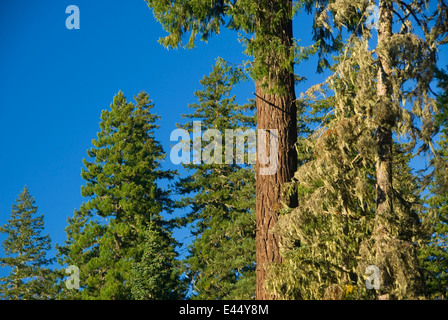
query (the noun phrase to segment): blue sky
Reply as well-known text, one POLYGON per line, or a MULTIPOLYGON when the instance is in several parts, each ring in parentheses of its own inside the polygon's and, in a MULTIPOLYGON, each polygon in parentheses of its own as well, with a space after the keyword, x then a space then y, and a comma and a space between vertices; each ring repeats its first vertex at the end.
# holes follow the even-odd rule
MULTIPOLYGON (((234 64, 249 59, 242 54, 243 50, 235 32, 225 30, 218 36, 211 37, 207 43, 199 42, 194 50, 167 50, 156 41, 165 33, 143 0, 97 0, 93 1, 77 0, 64 1, 44 0, 0 1, 0 37, 1 41, 0 60, 0 147, 2 151, 0 181, 0 224, 4 223, 9 216, 12 204, 26 184, 36 200, 40 212, 45 214, 46 231, 50 234, 53 243, 62 244, 65 239, 66 218, 85 200, 80 196, 82 159, 86 157, 86 152, 99 129, 101 110, 108 108, 114 95, 120 90, 130 99, 142 90, 147 91, 155 104, 154 112, 161 116, 160 129, 156 136, 169 154, 170 144, 169 137, 176 123, 182 122, 181 114, 189 112, 187 105, 195 102, 194 91, 200 89, 199 80, 211 71, 217 57, 221 57, 234 64), (80 11, 80 30, 67 30, 65 23, 67 16, 65 10, 68 5, 77 5, 80 11)), ((240 101, 245 102, 254 92, 253 84, 249 82, 241 86, 237 92, 240 101)), ((166 168, 182 169, 171 164, 168 158, 165 164, 166 168)), ((315 69, 314 65, 307 68, 313 73, 315 69)), ((179 232, 182 241, 185 233, 179 232)))
MULTIPOLYGON (((194 50, 167 50, 156 42, 165 33, 153 17, 144 0, 97 0, 93 1, 79 0, 6 0, 0 2, 0 149, 2 153, 0 160, 0 224, 4 223, 9 216, 12 204, 26 184, 36 200, 40 212, 45 214, 46 232, 50 234, 53 243, 64 243, 66 220, 85 199, 80 196, 82 159, 86 157, 86 152, 99 129, 101 110, 108 108, 114 95, 121 89, 129 100, 143 90, 148 92, 155 104, 154 111, 162 117, 157 137, 168 154, 170 145, 169 137, 177 122, 181 122, 181 114, 189 112, 187 105, 195 102, 194 91, 200 89, 199 80, 210 71, 218 56, 234 64, 246 60, 235 32, 223 30, 222 34, 210 38, 207 44, 199 42, 194 50), (64 12, 68 5, 77 5, 80 10, 80 30, 68 30, 64 24, 68 15, 64 12)), ((311 29, 310 18, 304 15, 295 20, 295 37, 303 39, 302 45, 310 45, 311 29)), ((303 87, 317 82, 323 77, 315 75, 316 65, 314 60, 299 66, 298 71, 310 80, 303 87)), ((249 82, 238 88, 239 101, 243 102, 254 93, 253 84, 249 82)), ((170 164, 168 159, 165 164, 166 168, 181 169, 170 164)), ((441 61, 447 61, 446 53, 441 55, 441 61)))
MULTIPOLYGON (((0 36, 2 48, 0 52, 0 94, 3 98, 0 104, 0 147, 3 154, 0 161, 2 169, 0 176, 0 223, 3 224, 10 214, 11 206, 26 183, 41 212, 45 214, 46 230, 51 236, 53 243, 62 243, 65 239, 66 218, 84 201, 80 194, 82 161, 99 128, 101 110, 108 108, 114 95, 121 89, 130 101, 142 90, 148 91, 155 104, 154 111, 162 117, 157 137, 168 153, 170 144, 169 137, 177 122, 182 122, 180 115, 188 112, 187 105, 195 102, 194 91, 200 89, 199 80, 210 72, 216 58, 220 56, 236 64, 244 58, 234 33, 226 32, 219 37, 213 37, 208 44, 198 43, 196 50, 167 50, 156 42, 165 33, 143 0, 113 1, 96 0, 92 1, 16 0, 0 2, 0 36), (67 5, 76 4, 80 10, 80 30, 68 30, 65 25, 67 5)), ((250 94, 252 85, 248 83, 245 91, 250 94)), ((166 161, 167 168, 175 167, 166 161)))

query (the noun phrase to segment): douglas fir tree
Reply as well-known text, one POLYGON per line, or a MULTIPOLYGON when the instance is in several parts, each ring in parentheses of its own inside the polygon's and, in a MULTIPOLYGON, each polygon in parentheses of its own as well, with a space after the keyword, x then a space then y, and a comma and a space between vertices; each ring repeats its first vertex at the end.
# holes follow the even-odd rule
POLYGON ((198 125, 204 134, 200 148, 203 158, 201 163, 187 163, 183 165, 191 174, 178 182, 177 187, 179 193, 186 196, 179 202, 180 206, 189 208, 190 212, 182 219, 183 225, 192 227, 192 235, 196 237, 189 249, 190 253, 186 260, 187 272, 192 283, 194 298, 199 299, 253 299, 255 294, 255 218, 254 214, 255 204, 255 175, 253 164, 249 164, 246 149, 251 152, 248 141, 241 143, 237 152, 235 143, 249 133, 255 138, 255 118, 253 113, 254 105, 250 103, 241 106, 235 103, 235 96, 230 96, 231 90, 244 76, 240 69, 228 66, 223 60, 219 59, 212 72, 200 81, 204 89, 194 93, 200 102, 189 106, 195 111, 183 117, 191 120, 184 125, 178 125, 193 137, 194 121, 198 121, 198 125), (236 158, 241 151, 245 152, 244 158, 236 158), (207 134, 215 130, 213 136, 207 134), (231 160, 230 164, 225 160, 231 160))
POLYGON ((12 207, 11 215, 6 224, 0 227, 0 232, 8 236, 2 243, 3 251, 5 256, 0 258, 0 267, 7 267, 11 269, 8 276, 0 278, 0 296, 4 299, 18 300, 53 299, 55 294, 56 282, 52 272, 49 268, 54 259, 47 258, 48 252, 51 248, 51 241, 49 235, 42 235, 44 228, 44 218, 43 214, 38 215, 34 199, 30 194, 26 185, 24 189, 19 195, 16 202, 12 207))
MULTIPOLYGON (((182 1, 146 0, 156 18, 170 35, 160 40, 165 47, 178 47, 183 45, 184 36, 189 35, 186 48, 193 48, 198 35, 203 41, 213 34, 218 34, 223 26, 241 33, 242 39, 246 46, 245 53, 254 58, 250 68, 251 76, 255 82, 255 95, 257 114, 257 129, 278 130, 277 158, 278 162, 278 170, 266 176, 261 173, 265 164, 260 162, 257 156, 256 175, 256 257, 257 262, 256 277, 256 299, 276 298, 265 291, 266 270, 269 264, 281 261, 278 236, 270 231, 278 219, 278 213, 284 202, 293 208, 297 203, 295 193, 290 194, 287 199, 283 199, 282 190, 284 184, 290 182, 297 168, 297 155, 295 146, 297 139, 297 113, 295 85, 298 78, 294 73, 294 64, 316 48, 301 50, 293 36, 293 18, 305 2, 244 0, 238 1, 182 1)), ((332 37, 331 33, 322 28, 321 39, 332 37)), ((311 6, 314 1, 304 1, 311 6)), ((331 46, 324 46, 327 52, 331 46)), ((271 149, 268 141, 266 148, 271 149)))
POLYGON ((172 224, 161 216, 163 211, 171 212, 172 202, 169 198, 169 192, 162 189, 158 184, 161 179, 173 179, 173 171, 161 170, 161 162, 165 156, 161 146, 154 138, 154 132, 158 127, 155 123, 159 117, 151 113, 153 105, 147 94, 143 92, 135 97, 135 104, 128 102, 121 91, 114 98, 110 110, 102 111, 100 126, 101 130, 88 153, 90 161, 84 160, 85 168, 81 174, 86 183, 81 190, 83 196, 87 199, 68 221, 66 245, 59 248, 61 259, 59 263, 78 266, 80 273, 80 285, 82 290, 65 291, 64 298, 89 299, 173 299, 183 297, 183 289, 175 250, 177 243, 172 236, 172 224), (148 260, 154 259, 154 264, 148 267, 148 260))

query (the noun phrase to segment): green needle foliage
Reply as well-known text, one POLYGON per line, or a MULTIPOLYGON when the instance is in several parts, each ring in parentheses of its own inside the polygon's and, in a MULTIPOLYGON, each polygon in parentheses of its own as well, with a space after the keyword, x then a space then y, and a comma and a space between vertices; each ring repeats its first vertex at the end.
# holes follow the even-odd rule
POLYGON ((333 73, 324 83, 308 89, 307 96, 317 106, 327 106, 330 101, 329 115, 308 139, 301 141, 302 161, 291 186, 298 192, 299 206, 280 216, 274 231, 281 235, 283 262, 272 266, 268 282, 269 291, 282 299, 368 299, 372 298, 411 299, 423 297, 422 268, 418 263, 416 251, 425 241, 427 222, 420 219, 424 217, 418 180, 408 166, 414 154, 421 154, 433 148, 432 143, 437 131, 434 118, 438 108, 428 86, 433 80, 433 69, 437 62, 435 50, 447 41, 447 6, 441 1, 430 8, 425 6, 425 1, 391 1, 392 10, 382 1, 383 10, 379 25, 386 23, 385 12, 395 15, 392 37, 383 37, 375 48, 373 33, 377 29, 366 28, 365 21, 369 14, 367 1, 350 1, 340 0, 329 3, 327 9, 321 10, 315 22, 331 31, 330 22, 337 28, 359 21, 356 30, 348 36, 345 47, 334 60, 333 73), (390 149, 387 159, 390 163, 390 203, 393 211, 378 212, 378 199, 374 192, 378 187, 379 153, 386 148, 390 149), (368 291, 365 285, 367 265, 377 265, 381 272, 381 289, 368 291), (378 137, 378 127, 385 127, 393 133, 390 145, 383 145, 378 137), (379 83, 388 88, 380 97, 379 83), (379 68, 387 68, 388 76, 381 73, 379 68), (425 15, 424 10, 432 11, 425 15))
MULTIPOLYGON (((222 133, 222 163, 183 164, 190 174, 177 183, 178 192, 185 195, 179 203, 181 207, 188 208, 189 212, 182 218, 182 225, 190 227, 194 240, 189 249, 189 254, 186 260, 187 274, 193 287, 193 299, 253 299, 255 292, 255 175, 253 166, 247 164, 247 153, 245 157, 245 164, 224 163, 226 148, 224 144, 228 129, 237 129, 242 130, 234 136, 242 135, 245 130, 254 129, 255 119, 253 114, 254 104, 250 103, 240 106, 235 101, 235 96, 230 96, 231 90, 244 76, 240 69, 229 66, 219 58, 211 73, 200 81, 203 89, 194 93, 199 102, 188 106, 195 111, 183 117, 192 120, 183 125, 177 125, 192 134, 193 121, 201 121, 202 132, 212 128, 222 133)), ((202 140, 202 153, 210 142, 202 140)), ((231 145, 231 150, 235 155, 235 146, 231 145)), ((215 148, 213 156, 219 151, 215 148)))
MULTIPOLYGON (((249 0, 231 1, 227 0, 217 1, 198 1, 194 0, 182 1, 146 0, 156 19, 169 34, 165 37, 160 39, 160 43, 166 47, 176 48, 182 46, 189 49, 193 48, 197 39, 205 41, 214 34, 219 34, 222 27, 239 32, 240 40, 246 47, 244 52, 255 60, 250 65, 250 72, 253 80, 260 81, 265 89, 272 93, 284 94, 285 79, 284 75, 285 71, 293 73, 293 64, 302 60, 310 54, 315 53, 320 43, 306 48, 298 46, 298 40, 285 40, 289 22, 300 9, 305 5, 310 11, 315 1, 265 1, 249 0)), ((328 32, 324 34, 317 34, 316 38, 323 39, 333 36, 328 32)), ((329 44, 324 46, 322 41, 322 48, 325 47, 327 51, 331 51, 329 44)))
MULTIPOLYGON (((316 1, 274 1, 240 0, 205 1, 189 0, 182 1, 146 0, 154 15, 168 34, 159 42, 166 47, 180 47, 193 48, 198 37, 205 42, 210 36, 219 34, 222 28, 236 31, 245 48, 244 53, 251 58, 248 70, 255 83, 255 92, 257 108, 257 128, 262 129, 278 129, 279 170, 268 177, 262 178, 259 170, 255 170, 256 177, 257 201, 256 207, 257 241, 256 249, 258 262, 256 295, 257 299, 270 299, 264 288, 266 266, 280 258, 278 251, 278 240, 269 232, 270 222, 277 221, 278 209, 281 205, 281 189, 293 176, 296 169, 296 152, 294 145, 297 139, 297 113, 295 83, 305 78, 294 75, 294 65, 305 60, 324 46, 327 52, 333 50, 322 41, 332 36, 331 32, 320 33, 315 35, 319 42, 307 47, 298 46, 299 41, 293 36, 293 18, 305 5, 310 11, 316 1)), ((291 194, 288 199, 292 206, 295 202, 295 195, 291 194)), ((324 5, 327 1, 323 0, 320 4, 324 5)))
POLYGON ((30 194, 26 185, 22 192, 21 192, 12 208, 11 215, 6 224, 0 227, 0 232, 8 236, 3 242, 2 245, 5 256, 0 258, 0 266, 12 268, 8 276, 0 278, 0 297, 4 299, 19 300, 52 299, 54 298, 56 283, 53 273, 48 267, 55 260, 47 258, 48 251, 51 249, 51 241, 49 235, 42 235, 44 228, 44 214, 37 215, 38 208, 35 204, 35 200, 30 194))
POLYGON ((144 241, 142 245, 142 255, 138 263, 132 264, 130 285, 133 298, 139 300, 175 300, 183 298, 184 291, 186 288, 179 279, 180 275, 178 271, 180 267, 179 263, 176 259, 178 255, 173 244, 173 239, 170 233, 162 231, 157 223, 152 221, 148 227, 144 232, 144 241))
POLYGON ((92 141, 93 147, 87 151, 90 160, 83 160, 85 168, 81 174, 86 183, 81 189, 81 193, 87 199, 68 221, 66 245, 59 248, 61 265, 74 265, 79 268, 81 290, 64 291, 63 297, 74 299, 167 299, 182 298, 183 292, 176 257, 175 248, 178 244, 172 237, 173 225, 162 217, 162 213, 172 211, 172 202, 169 197, 169 191, 162 189, 158 184, 160 180, 169 180, 173 178, 174 172, 161 169, 161 162, 165 157, 162 147, 154 138, 158 116, 151 113, 153 105, 147 93, 141 92, 135 99, 135 104, 128 102, 121 91, 114 98, 109 110, 103 110, 97 139, 92 141), (152 266, 147 265, 153 256, 158 257, 152 266))
POLYGON ((431 195, 428 201, 431 213, 433 224, 431 229, 432 233, 427 246, 421 250, 420 255, 425 271, 425 279, 429 298, 434 299, 448 299, 448 76, 446 72, 438 71, 437 76, 439 79, 439 87, 444 91, 438 96, 439 112, 437 122, 441 129, 440 137, 438 141, 439 148, 437 154, 435 170, 435 179, 430 189, 431 195))

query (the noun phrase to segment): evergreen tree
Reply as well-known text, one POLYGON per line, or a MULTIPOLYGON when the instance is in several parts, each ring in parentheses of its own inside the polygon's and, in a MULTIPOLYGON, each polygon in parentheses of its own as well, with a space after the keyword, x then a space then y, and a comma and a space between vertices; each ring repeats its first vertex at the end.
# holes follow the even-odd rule
POLYGON ((175 248, 178 244, 172 237, 173 223, 162 218, 162 212, 171 212, 172 202, 169 198, 169 191, 163 190, 158 184, 160 180, 173 179, 174 172, 161 169, 161 162, 165 156, 162 147, 154 138, 158 116, 151 113, 153 105, 147 93, 141 92, 135 99, 135 104, 128 102, 121 91, 114 98, 110 110, 103 110, 97 139, 92 141, 93 147, 87 152, 91 161, 85 160, 81 176, 87 183, 81 189, 82 195, 87 199, 68 221, 66 245, 59 248, 61 264, 74 265, 79 268, 81 290, 64 291, 63 297, 71 299, 124 299, 141 298, 150 299, 181 298, 183 294, 179 277, 180 271, 175 260, 175 248), (139 278, 133 279, 133 270, 145 269, 149 257, 155 254, 163 256, 162 263, 153 264, 152 270, 143 271, 149 277, 145 283, 139 278), (170 273, 170 281, 166 283, 155 283, 154 279, 160 279, 154 270, 161 267, 160 273, 170 273), (164 250, 154 254, 154 248, 159 248, 164 250), (147 243, 147 241, 157 241, 161 243, 147 243), (160 286, 167 288, 160 290, 160 286))
POLYGON ((436 131, 434 123, 435 101, 431 98, 429 85, 433 79, 432 70, 436 63, 436 48, 447 41, 446 5, 440 0, 437 6, 426 7, 418 1, 380 1, 377 44, 371 51, 374 31, 365 24, 366 19, 372 12, 368 10, 368 1, 332 1, 316 20, 330 31, 330 20, 337 28, 358 20, 358 28, 349 36, 341 55, 336 59, 332 74, 324 83, 308 90, 311 99, 319 99, 319 93, 326 97, 329 91, 333 93, 332 118, 316 131, 307 143, 311 153, 307 163, 301 166, 295 176, 296 186, 299 192, 299 206, 280 218, 276 230, 284 241, 284 263, 274 266, 269 284, 274 293, 283 297, 329 299, 356 298, 401 299, 422 297, 424 292, 421 269, 416 256, 417 245, 422 242, 424 234, 417 214, 421 211, 417 180, 409 168, 410 152, 420 153, 430 148, 436 131), (381 278, 380 289, 374 292, 365 290, 365 270, 370 264, 379 267, 381 278), (394 135, 404 137, 408 145, 407 150, 401 150, 406 145, 394 140, 394 135), (418 26, 422 35, 417 35, 413 24, 418 26), (281 272, 288 275, 282 279, 277 275, 281 272), (425 15, 423 8, 433 11, 425 15), (398 18, 393 23, 392 14, 398 18))
MULTIPOLYGON (((153 11, 155 17, 169 34, 159 41, 166 47, 178 47, 183 45, 184 36, 189 35, 185 48, 193 48, 198 35, 204 41, 213 34, 218 34, 223 26, 240 33, 242 42, 246 45, 245 53, 254 58, 249 69, 256 86, 257 129, 278 130, 278 170, 269 176, 261 173, 264 166, 257 157, 256 174, 256 222, 257 280, 256 299, 276 298, 269 295, 265 289, 266 269, 269 264, 281 261, 278 237, 270 231, 272 227, 278 219, 278 210, 285 201, 293 208, 297 203, 295 193, 290 194, 288 199, 283 199, 282 187, 292 179, 297 168, 297 155, 295 145, 297 141, 297 111, 295 85, 300 78, 294 74, 294 65, 318 47, 302 48, 297 45, 298 41, 293 36, 293 17, 306 4, 310 9, 316 1, 261 1, 253 0, 231 1, 181 1, 147 0, 148 5, 153 11)), ((317 35, 321 40, 332 36, 331 32, 324 32, 317 35)), ((318 1, 320 7, 328 1, 318 1)), ((328 52, 331 46, 325 46, 328 52)))
POLYGON ((441 129, 438 145, 437 157, 435 160, 435 179, 430 189, 431 195, 428 200, 429 208, 431 213, 432 223, 431 233, 428 244, 421 250, 420 255, 425 272, 425 277, 428 296, 433 299, 448 299, 448 228, 448 76, 446 72, 441 71, 437 71, 437 76, 439 79, 439 87, 444 91, 438 97, 438 104, 440 113, 437 116, 437 122, 441 129))
POLYGON ((2 298, 14 300, 54 299, 56 283, 52 272, 49 268, 54 259, 47 258, 48 252, 51 248, 51 241, 49 235, 42 235, 44 228, 44 214, 37 215, 38 208, 35 204, 35 200, 30 194, 26 185, 22 192, 21 192, 12 208, 11 215, 6 224, 0 227, 0 232, 8 236, 3 242, 2 245, 5 256, 0 258, 0 266, 11 268, 9 275, 5 277, 0 277, 0 290, 2 298))
MULTIPOLYGON (((284 258, 283 262, 272 266, 269 271, 268 287, 275 295, 285 299, 321 299, 370 298, 363 285, 363 274, 358 271, 358 258, 361 241, 369 237, 374 204, 373 197, 373 131, 363 119, 363 105, 366 100, 359 99, 357 95, 373 96, 375 91, 367 89, 373 87, 373 78, 362 76, 366 72, 371 73, 372 65, 368 60, 358 61, 354 59, 345 65, 346 75, 338 75, 341 65, 337 63, 333 70, 336 74, 327 81, 325 91, 320 91, 325 98, 327 89, 333 91, 333 96, 318 100, 312 89, 308 94, 311 98, 311 114, 322 114, 319 126, 308 136, 300 140, 301 152, 300 166, 291 185, 298 193, 298 206, 281 215, 273 231, 279 234, 282 240, 281 252, 284 258), (366 89, 361 91, 355 84, 366 89)), ((349 57, 363 47, 355 47, 340 55, 349 57)))
POLYGON ((393 133, 406 134, 412 141, 421 140, 424 149, 432 146, 432 140, 436 132, 434 119, 435 101, 431 96, 429 85, 433 79, 433 69, 437 63, 436 50, 440 45, 446 43, 448 34, 447 5, 439 0, 437 6, 427 6, 427 1, 394 2, 379 1, 377 57, 378 66, 377 83, 377 99, 372 118, 375 124, 376 134, 376 207, 375 226, 372 232, 371 261, 380 268, 382 275, 379 299, 414 298, 422 297, 424 293, 424 285, 419 264, 417 259, 415 243, 407 231, 412 231, 411 216, 412 212, 398 204, 400 200, 394 187, 393 158, 393 133), (394 31, 394 14, 399 20, 397 25, 400 29, 394 31), (416 28, 411 24, 417 24, 423 36, 417 35, 416 28), (410 79, 417 84, 407 88, 410 79), (416 117, 421 120, 420 126, 413 121, 416 117), (410 101, 412 105, 410 111, 406 106, 410 101), (406 223, 401 223, 402 218, 406 223))
POLYGON ((174 300, 183 298, 183 293, 186 287, 179 279, 180 275, 178 271, 180 267, 176 259, 178 255, 173 244, 173 239, 169 233, 162 231, 155 221, 152 221, 144 233, 142 248, 142 255, 138 263, 134 263, 132 266, 130 284, 133 298, 139 300, 174 300))
POLYGON ((183 117, 192 121, 178 126, 193 135, 193 121, 199 121, 204 137, 200 148, 203 156, 211 142, 205 140, 207 130, 218 130, 219 136, 212 137, 216 143, 211 157, 217 160, 221 156, 218 162, 203 160, 201 164, 189 163, 183 165, 191 174, 177 182, 177 192, 186 195, 179 203, 181 207, 189 208, 189 212, 182 220, 182 225, 192 227, 192 234, 195 238, 189 249, 189 255, 186 260, 187 274, 193 285, 193 299, 253 299, 255 294, 255 219, 254 215, 255 203, 255 175, 253 165, 249 164, 247 153, 241 164, 232 158, 232 164, 224 161, 227 153, 237 154, 233 136, 228 130, 234 130, 236 140, 250 130, 254 133, 255 119, 253 114, 254 104, 250 103, 241 106, 235 103, 235 96, 230 96, 232 89, 244 76, 240 69, 228 66, 223 60, 219 59, 212 72, 200 81, 203 89, 195 93, 199 103, 188 106, 195 111, 183 117), (226 145, 228 141, 232 142, 231 146, 226 145))

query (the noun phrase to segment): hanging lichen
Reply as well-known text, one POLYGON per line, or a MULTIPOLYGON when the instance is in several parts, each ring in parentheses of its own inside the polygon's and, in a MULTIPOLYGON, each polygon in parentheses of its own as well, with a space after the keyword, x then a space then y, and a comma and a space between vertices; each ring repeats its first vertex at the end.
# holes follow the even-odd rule
POLYGON ((400 2, 393 4, 395 14, 403 13, 396 23, 399 31, 375 46, 372 35, 375 29, 365 27, 368 1, 350 1, 340 0, 334 2, 314 20, 325 28, 329 28, 331 17, 336 28, 357 22, 359 27, 349 37, 344 48, 334 60, 333 73, 325 82, 309 89, 299 102, 315 109, 326 105, 327 116, 308 138, 299 140, 302 162, 292 182, 285 189, 285 193, 297 192, 299 205, 281 215, 273 231, 281 235, 282 263, 271 266, 267 286, 274 296, 284 299, 360 299, 381 298, 406 299, 422 298, 423 288, 420 266, 415 254, 427 233, 425 222, 419 215, 422 210, 417 176, 410 170, 409 162, 414 155, 433 149, 432 141, 438 129, 433 119, 438 110, 429 88, 433 78, 437 47, 447 41, 447 8, 441 0, 431 15, 425 15, 417 0, 407 4, 400 2), (392 172, 392 212, 376 212, 376 164, 379 145, 376 137, 378 125, 393 131, 392 172), (366 267, 376 265, 381 272, 380 291, 366 288, 366 267), (382 78, 387 88, 386 95, 379 96, 377 90, 379 57, 390 67, 387 78, 382 78), (420 29, 422 37, 412 28, 416 23, 420 29))

